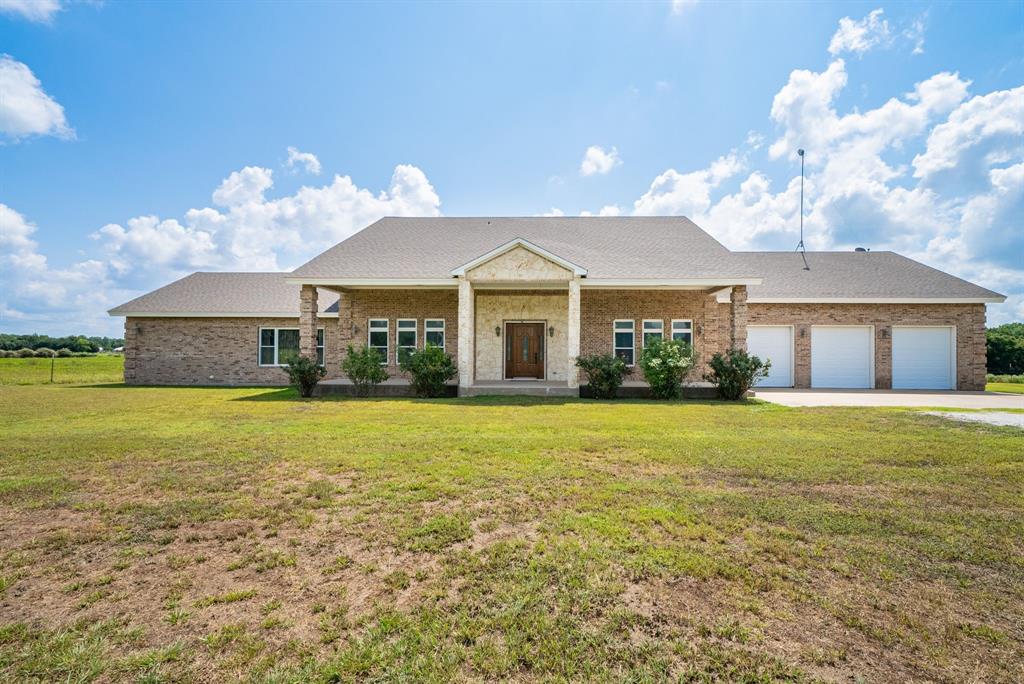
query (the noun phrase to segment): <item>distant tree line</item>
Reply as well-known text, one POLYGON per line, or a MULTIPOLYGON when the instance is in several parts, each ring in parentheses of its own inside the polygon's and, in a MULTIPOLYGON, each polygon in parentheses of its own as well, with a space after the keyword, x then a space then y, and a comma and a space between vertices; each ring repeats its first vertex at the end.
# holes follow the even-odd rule
POLYGON ((1017 322, 1006 324, 987 330, 987 367, 988 373, 999 375, 1017 375, 1024 374, 1024 323, 1017 322))
POLYGON ((0 333, 0 350, 13 351, 27 348, 35 350, 43 348, 55 350, 66 349, 73 352, 82 352, 95 353, 101 351, 109 351, 115 348, 124 346, 124 339, 94 336, 77 336, 55 337, 38 334, 6 334, 0 333))

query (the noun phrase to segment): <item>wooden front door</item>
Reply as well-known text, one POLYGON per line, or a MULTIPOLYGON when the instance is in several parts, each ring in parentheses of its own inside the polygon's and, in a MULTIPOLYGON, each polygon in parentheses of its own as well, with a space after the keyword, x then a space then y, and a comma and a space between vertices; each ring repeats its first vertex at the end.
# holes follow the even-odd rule
POLYGON ((531 378, 544 379, 544 323, 507 323, 506 328, 506 345, 505 378, 531 378))

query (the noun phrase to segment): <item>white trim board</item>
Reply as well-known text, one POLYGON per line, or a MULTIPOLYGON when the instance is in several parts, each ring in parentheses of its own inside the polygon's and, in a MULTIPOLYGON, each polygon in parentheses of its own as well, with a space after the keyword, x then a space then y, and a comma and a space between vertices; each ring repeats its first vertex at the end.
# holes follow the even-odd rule
POLYGON ((576 276, 582 277, 587 275, 587 269, 563 258, 541 247, 522 238, 516 238, 476 258, 450 271, 451 275, 457 277, 465 276, 466 272, 476 267, 508 252, 517 247, 522 247, 527 250, 570 271, 576 276))
MULTIPOLYGON (((1002 303, 1007 298, 1001 295, 997 297, 960 298, 950 297, 806 297, 748 297, 747 304, 770 303, 790 303, 794 304, 809 303, 842 304, 977 304, 1002 303)), ((717 299, 718 303, 729 303, 728 296, 718 295, 717 299)))
MULTIPOLYGON (((115 317, 160 318, 291 318, 297 319, 301 316, 295 312, 260 312, 256 313, 252 312, 244 313, 238 312, 137 312, 113 313, 108 310, 108 315, 115 317)), ((338 318, 338 312, 330 312, 328 313, 318 313, 316 318, 338 318)))

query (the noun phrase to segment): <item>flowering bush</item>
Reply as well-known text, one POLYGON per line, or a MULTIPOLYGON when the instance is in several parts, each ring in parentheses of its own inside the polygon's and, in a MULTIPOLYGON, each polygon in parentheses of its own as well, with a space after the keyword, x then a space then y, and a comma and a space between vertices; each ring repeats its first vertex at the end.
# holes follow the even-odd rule
POLYGON ((692 347, 684 341, 674 340, 653 339, 646 343, 640 358, 639 364, 655 398, 664 399, 675 399, 679 397, 683 378, 693 365, 692 347))
POLYGON ((388 379, 389 375, 385 369, 383 356, 373 347, 365 346, 355 349, 352 345, 348 345, 345 358, 342 364, 342 369, 353 383, 358 396, 367 396, 372 387, 388 379))
POLYGON ((750 355, 744 350, 732 349, 724 356, 718 353, 714 355, 709 364, 711 372, 705 375, 705 379, 715 384, 721 397, 728 400, 737 400, 743 397, 746 393, 759 379, 767 377, 771 364, 769 360, 761 361, 759 357, 750 355))
POLYGON ((457 367, 451 356, 445 353, 443 349, 428 343, 423 350, 413 350, 403 357, 400 362, 401 370, 410 374, 412 388, 417 396, 426 397, 439 397, 444 395, 447 383, 457 375, 458 371, 457 367))
POLYGON ((591 392, 591 396, 596 399, 614 399, 617 391, 621 385, 627 369, 625 362, 619 357, 606 354, 602 355, 581 356, 576 359, 575 365, 588 375, 588 386, 591 392))
POLYGON ((282 368, 287 373, 290 382, 299 392, 301 397, 307 398, 312 396, 313 391, 317 384, 326 375, 326 370, 313 359, 303 356, 297 356, 282 368))

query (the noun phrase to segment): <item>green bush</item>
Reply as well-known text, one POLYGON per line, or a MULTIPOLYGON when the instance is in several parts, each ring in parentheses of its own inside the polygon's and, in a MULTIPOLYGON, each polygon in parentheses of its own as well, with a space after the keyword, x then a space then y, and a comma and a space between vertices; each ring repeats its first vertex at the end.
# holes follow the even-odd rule
POLYGON ((748 390, 755 385, 758 380, 767 376, 771 364, 769 360, 762 361, 756 356, 749 355, 745 350, 732 349, 725 355, 718 353, 714 355, 709 363, 711 369, 710 373, 705 374, 705 379, 717 386, 718 393, 723 399, 732 400, 737 400, 743 397, 748 390))
POLYGON ((598 399, 614 399, 627 371, 627 367, 623 359, 609 354, 603 355, 579 356, 574 364, 587 375, 589 388, 593 398, 598 399))
POLYGON ((314 389, 326 373, 326 369, 319 365, 315 359, 299 355, 283 367, 284 372, 288 375, 290 384, 297 389, 302 397, 311 397, 314 389))
POLYGON ((989 383, 999 383, 1020 384, 1024 384, 1024 375, 999 375, 991 373, 987 375, 986 380, 989 383))
POLYGON ((13 356, 13 352, 12 352, 5 350, 0 350, 0 358, 9 358, 13 356))
POLYGON ((1000 375, 1015 375, 1024 374, 1024 323, 1008 323, 986 331, 986 345, 987 369, 989 373, 1000 375))
POLYGON ((57 350, 57 356, 62 358, 71 357, 73 353, 72 351, 66 348, 62 348, 57 350))
POLYGON ((30 358, 35 356, 34 350, 27 348, 22 348, 15 352, 16 356, 22 358, 30 358))
POLYGON ((35 356, 39 358, 50 358, 56 354, 55 350, 48 348, 44 347, 40 347, 35 350, 35 356))
POLYGON ((413 350, 403 356, 400 361, 401 370, 411 375, 411 385, 416 395, 424 397, 438 397, 444 395, 446 384, 457 375, 458 371, 456 364, 444 350, 431 344, 427 344, 423 350, 413 350))
POLYGON ((373 386, 385 381, 389 376, 383 365, 385 360, 376 349, 364 345, 356 350, 352 345, 348 345, 345 358, 341 366, 343 371, 353 383, 359 396, 367 396, 373 386))
POLYGON ((692 350, 689 344, 683 341, 675 340, 653 339, 646 343, 640 357, 639 364, 655 398, 662 399, 675 399, 679 397, 683 378, 693 365, 692 350))

